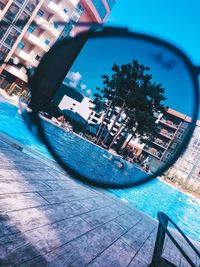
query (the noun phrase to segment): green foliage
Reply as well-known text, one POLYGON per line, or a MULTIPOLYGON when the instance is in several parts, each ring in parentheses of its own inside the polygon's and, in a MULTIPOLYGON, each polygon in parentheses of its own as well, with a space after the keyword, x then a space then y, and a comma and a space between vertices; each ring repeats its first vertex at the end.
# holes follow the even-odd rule
MULTIPOLYGON (((123 130, 137 136, 151 138, 157 129, 155 113, 156 114, 165 110, 165 106, 160 103, 166 99, 164 95, 165 90, 160 83, 153 81, 150 72, 149 74, 150 68, 138 63, 138 60, 134 60, 130 63, 124 64, 120 66, 114 63, 112 67, 112 75, 110 76, 103 74, 102 76, 104 88, 97 88, 98 93, 94 95, 94 110, 98 112, 102 112, 108 107, 108 103, 112 103, 109 108, 114 112, 116 107, 121 108, 120 112, 126 115, 126 124, 123 130)), ((110 118, 112 115, 110 112, 110 118)))

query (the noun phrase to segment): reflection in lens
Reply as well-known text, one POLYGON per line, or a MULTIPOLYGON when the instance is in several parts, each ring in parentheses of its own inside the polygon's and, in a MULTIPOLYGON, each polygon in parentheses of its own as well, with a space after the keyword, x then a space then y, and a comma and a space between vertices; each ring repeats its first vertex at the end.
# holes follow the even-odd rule
POLYGON ((181 147, 190 127, 191 118, 193 111, 194 90, 192 80, 186 66, 177 56, 167 49, 145 41, 129 38, 109 37, 111 38, 99 38, 88 40, 85 44, 77 58, 53 97, 49 106, 45 110, 41 110, 41 119, 45 133, 51 146, 66 165, 75 170, 82 175, 93 181, 117 185, 124 185, 137 182, 154 173, 166 164, 177 152, 181 147))

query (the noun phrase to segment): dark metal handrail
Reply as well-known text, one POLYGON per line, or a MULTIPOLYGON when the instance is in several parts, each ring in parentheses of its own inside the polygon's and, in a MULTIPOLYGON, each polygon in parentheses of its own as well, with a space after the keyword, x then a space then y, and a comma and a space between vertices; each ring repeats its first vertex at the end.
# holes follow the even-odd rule
POLYGON ((158 212, 157 216, 159 221, 158 229, 157 234, 156 241, 154 249, 153 258, 151 263, 148 267, 161 267, 159 266, 165 267, 172 266, 176 267, 176 265, 161 257, 163 249, 165 237, 166 233, 168 236, 187 261, 192 267, 197 267, 197 266, 183 249, 175 239, 167 228, 169 222, 178 230, 182 237, 186 240, 188 244, 200 259, 200 253, 197 249, 185 235, 181 230, 167 215, 162 212, 158 212))

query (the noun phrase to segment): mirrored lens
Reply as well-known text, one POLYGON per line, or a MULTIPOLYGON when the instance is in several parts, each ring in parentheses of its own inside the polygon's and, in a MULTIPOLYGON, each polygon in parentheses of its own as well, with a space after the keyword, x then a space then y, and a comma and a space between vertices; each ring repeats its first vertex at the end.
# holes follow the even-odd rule
MULTIPOLYGON (((92 181, 109 185, 126 185, 140 182, 160 169, 175 156, 182 147, 190 127, 194 108, 194 91, 192 79, 185 63, 173 52, 162 46, 141 39, 126 37, 101 37, 89 39, 82 44, 69 71, 65 74, 63 79, 51 96, 49 102, 40 98, 40 116, 44 132, 50 145, 67 167, 73 169, 80 175, 92 181)), ((48 71, 44 80, 49 86, 55 82, 48 71)), ((52 60, 51 71, 56 73, 58 71, 52 60)), ((70 64, 68 60, 69 55, 66 48, 66 65, 70 64)), ((43 88, 41 83, 41 92, 43 88)), ((48 92, 48 88, 44 89, 48 92)))

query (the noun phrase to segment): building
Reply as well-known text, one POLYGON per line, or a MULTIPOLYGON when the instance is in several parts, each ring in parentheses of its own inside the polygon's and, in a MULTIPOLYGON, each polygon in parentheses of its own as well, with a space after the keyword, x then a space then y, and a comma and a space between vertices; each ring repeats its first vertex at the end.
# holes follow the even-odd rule
MULTIPOLYGON (((183 155, 180 157, 171 169, 171 175, 174 175, 185 180, 193 182, 199 182, 200 184, 200 121, 197 121, 197 124, 187 148, 183 155)), ((189 127, 189 123, 188 122, 185 127, 189 127)))
POLYGON ((96 135, 98 131, 99 127, 103 127, 100 129, 104 129, 103 132, 103 136, 105 137, 109 130, 110 137, 114 137, 116 134, 119 138, 120 134, 120 130, 121 130, 123 125, 123 121, 125 117, 125 114, 120 114, 120 116, 117 118, 120 109, 119 107, 115 107, 115 109, 116 110, 112 111, 112 117, 111 114, 111 110, 110 108, 108 112, 106 118, 105 117, 105 112, 107 111, 103 111, 102 113, 95 112, 94 110, 92 111, 88 120, 88 124, 90 128, 89 128, 92 133, 96 135))
MULTIPOLYGON (((148 163, 151 170, 154 172, 165 164, 169 160, 171 159, 180 148, 190 127, 191 118, 181 113, 169 108, 165 114, 160 114, 157 121, 158 127, 158 131, 153 140, 149 141, 146 143, 142 143, 138 137, 130 141, 128 145, 132 150, 137 158, 140 158, 143 162, 143 160, 148 159, 148 163)), ((198 158, 199 152, 197 148, 196 143, 198 144, 197 138, 200 138, 199 131, 199 122, 197 122, 197 125, 190 143, 189 147, 184 155, 179 159, 175 165, 177 173, 182 173, 182 176, 186 178, 187 174, 195 173, 195 176, 200 170, 199 161, 190 160, 190 154, 197 158, 198 158)), ((125 146, 130 137, 128 136, 123 146, 125 146)), ((199 158, 200 161, 200 155, 199 158)))
MULTIPOLYGON (((7 61, 14 57, 19 59, 22 64, 32 67, 37 67, 41 58, 50 48, 58 38, 62 38, 68 35, 74 35, 81 30, 87 29, 89 27, 75 27, 77 22, 103 23, 109 14, 111 9, 116 1, 110 0, 107 1, 103 0, 36 0, 0 0, 0 20, 2 24, 0 31, 0 60, 7 61), (65 25, 59 25, 58 21, 61 21, 65 25), (26 21, 22 24, 16 24, 21 21, 26 21)), ((0 67, 0 88, 6 90, 8 94, 14 93, 18 95, 26 89, 27 77, 25 68, 7 65, 5 65, 0 67)))
POLYGON ((93 106, 91 99, 83 95, 80 91, 75 88, 73 88, 66 83, 63 83, 56 94, 53 100, 54 105, 58 107, 63 115, 65 115, 78 122, 82 124, 82 125, 86 125, 88 120, 91 113, 91 110, 93 106))
POLYGON ((153 141, 146 143, 143 148, 142 155, 149 158, 150 166, 151 171, 155 171, 169 160, 176 153, 180 146, 184 138, 188 131, 184 128, 184 124, 188 119, 186 115, 169 108, 165 115, 160 115, 157 122, 159 130, 153 141))

